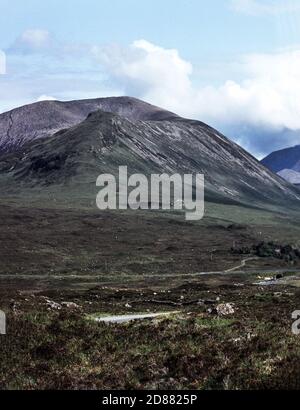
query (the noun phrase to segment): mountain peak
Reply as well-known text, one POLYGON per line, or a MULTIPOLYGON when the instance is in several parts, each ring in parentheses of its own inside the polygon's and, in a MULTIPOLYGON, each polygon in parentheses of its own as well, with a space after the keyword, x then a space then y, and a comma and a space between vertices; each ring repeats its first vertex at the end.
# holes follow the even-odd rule
POLYGON ((135 98, 126 96, 114 97, 68 101, 64 102, 60 101, 42 101, 20 107, 0 115, 0 152, 12 152, 21 147, 26 143, 40 138, 44 138, 64 129, 77 125, 81 122, 91 113, 100 110, 113 113, 131 120, 132 121, 140 120, 155 121, 169 120, 181 118, 175 114, 135 98))

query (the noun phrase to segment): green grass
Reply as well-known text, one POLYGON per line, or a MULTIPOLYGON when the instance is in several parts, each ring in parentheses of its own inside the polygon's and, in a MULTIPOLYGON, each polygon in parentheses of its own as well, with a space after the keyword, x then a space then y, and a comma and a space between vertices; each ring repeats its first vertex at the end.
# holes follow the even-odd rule
POLYGON ((220 329, 225 328, 231 326, 234 322, 234 320, 232 319, 225 318, 219 317, 215 317, 217 318, 198 318, 196 319, 196 323, 201 327, 211 329, 220 329))

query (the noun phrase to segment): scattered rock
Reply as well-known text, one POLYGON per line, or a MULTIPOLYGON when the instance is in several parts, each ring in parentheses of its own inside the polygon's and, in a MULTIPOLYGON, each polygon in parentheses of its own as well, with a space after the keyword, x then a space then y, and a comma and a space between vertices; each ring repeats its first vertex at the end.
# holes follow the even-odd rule
POLYGON ((80 309, 81 307, 77 304, 73 302, 63 302, 60 304, 64 307, 71 309, 80 309))
POLYGON ((61 304, 60 304, 56 302, 51 300, 44 296, 39 297, 42 299, 43 299, 48 307, 48 310, 52 309, 55 310, 60 310, 62 308, 61 304))
POLYGON ((48 309, 59 310, 61 310, 62 306, 58 303, 51 300, 46 300, 46 304, 48 307, 48 309))
POLYGON ((230 303, 223 303, 225 304, 221 304, 217 305, 216 310, 218 315, 222 315, 223 316, 227 315, 234 314, 235 310, 234 308, 234 304, 230 303))

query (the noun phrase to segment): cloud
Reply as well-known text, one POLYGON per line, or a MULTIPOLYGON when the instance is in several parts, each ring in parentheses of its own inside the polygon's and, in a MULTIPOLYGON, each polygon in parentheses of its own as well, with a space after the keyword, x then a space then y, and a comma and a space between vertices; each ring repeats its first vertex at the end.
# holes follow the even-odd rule
POLYGON ((55 97, 46 95, 42 95, 38 97, 36 101, 38 102, 45 101, 53 101, 58 100, 55 97))
POLYGON ((228 122, 245 121, 261 125, 266 125, 274 127, 287 127, 291 129, 300 129, 300 101, 298 97, 300 93, 300 49, 280 52, 272 54, 256 54, 245 56, 236 62, 240 69, 240 75, 245 78, 239 82, 228 80, 218 87, 209 86, 197 88, 193 86, 191 77, 193 70, 192 64, 181 58, 177 50, 171 50, 156 46, 144 40, 136 41, 127 49, 117 47, 105 49, 93 49, 96 55, 107 68, 107 73, 116 81, 130 94, 134 94, 165 106, 171 106, 191 115, 199 115, 228 122))
POLYGON ((25 103, 55 98, 61 100, 87 98, 124 94, 137 97, 175 112, 183 116, 198 119, 210 124, 234 139, 256 155, 261 156, 275 149, 300 143, 300 98, 300 47, 267 54, 254 54, 240 57, 230 63, 221 63, 213 68, 215 74, 207 76, 209 62, 205 61, 194 71, 192 64, 181 56, 178 50, 161 47, 143 39, 135 41, 127 48, 116 45, 102 46, 57 44, 47 30, 26 30, 15 42, 13 51, 8 52, 10 73, 0 77, 0 111, 25 103), (203 86, 195 85, 194 79, 206 72, 206 81, 200 78, 202 84, 216 77, 216 72, 222 76, 215 85, 203 86))
POLYGON ((7 59, 7 70, 5 75, 0 75, 0 113, 22 105, 46 99, 68 100, 90 98, 121 94, 120 90, 106 84, 104 76, 95 61, 91 51, 91 45, 72 43, 71 44, 58 41, 55 36, 44 29, 29 29, 20 34, 10 47, 5 50, 7 59))
POLYGON ((54 40, 51 35, 49 31, 42 29, 28 29, 23 32, 15 41, 13 45, 10 47, 9 52, 24 53, 24 54, 28 53, 32 53, 39 52, 43 50, 51 48, 54 44, 54 40))
POLYGON ((242 62, 242 66, 245 78, 241 82, 227 81, 218 88, 208 88, 197 91, 200 111, 208 116, 214 117, 218 117, 219 121, 229 122, 245 122, 265 127, 277 129, 284 128, 288 128, 292 130, 300 129, 300 101, 298 97, 300 92, 300 50, 293 50, 274 54, 252 55, 245 57, 242 62), (209 103, 204 105, 205 101, 209 103))
POLYGON ((193 66, 180 56, 177 50, 159 47, 144 40, 135 41, 129 48, 112 47, 108 48, 94 48, 93 52, 105 67, 111 78, 112 83, 117 83, 119 88, 123 89, 125 94, 133 95, 174 111, 182 115, 200 119, 235 134, 235 139, 259 156, 273 148, 269 147, 272 134, 277 135, 276 144, 280 147, 280 134, 284 133, 286 140, 283 144, 299 142, 299 133, 291 132, 300 130, 300 49, 283 51, 272 54, 254 54, 240 58, 234 65, 240 69, 239 77, 243 80, 235 81, 228 79, 218 86, 194 87, 192 81, 193 66))
POLYGON ((238 12, 251 15, 264 15, 268 14, 271 15, 275 15, 285 13, 291 13, 295 12, 300 11, 300 5, 298 0, 245 0, 231 0, 230 3, 231 8, 235 11, 238 12))
POLYGON ((178 101, 188 96, 192 90, 192 85, 190 79, 192 72, 192 65, 180 57, 178 51, 174 49, 164 49, 145 40, 138 40, 133 42, 131 46, 127 48, 122 48, 116 45, 103 48, 95 47, 92 50, 93 53, 106 68, 109 74, 116 82, 124 87, 127 94, 140 95, 146 99, 160 101, 168 105, 174 101, 178 101))

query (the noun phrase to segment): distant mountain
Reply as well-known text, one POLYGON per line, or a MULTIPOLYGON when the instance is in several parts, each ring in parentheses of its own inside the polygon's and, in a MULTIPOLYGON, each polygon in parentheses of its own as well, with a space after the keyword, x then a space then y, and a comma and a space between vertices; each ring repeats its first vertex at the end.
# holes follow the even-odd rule
POLYGON ((297 171, 296 167, 300 170, 300 145, 292 147, 273 152, 266 157, 260 162, 272 171, 276 173, 285 169, 293 169, 297 171))
POLYGON ((264 165, 272 171, 276 173, 289 182, 295 184, 300 184, 300 145, 292 147, 273 152, 261 161, 264 165))
POLYGON ((53 109, 61 120, 61 127, 71 109, 79 111, 76 122, 84 110, 95 109, 95 99, 89 109, 84 102, 46 104, 52 111, 41 111, 39 106, 21 108, 16 111, 24 113, 18 118, 14 111, 14 135, 20 135, 16 144, 11 132, 6 138, 6 147, 19 147, 16 151, 4 154, 0 158, 0 188, 3 195, 11 194, 22 195, 25 191, 47 196, 51 192, 61 192, 67 199, 72 191, 90 197, 94 204, 96 188, 95 181, 99 173, 110 173, 117 175, 119 166, 127 164, 129 173, 139 172, 148 175, 152 173, 204 173, 206 182, 206 201, 263 208, 279 205, 287 207, 288 202, 299 207, 300 191, 268 170, 246 151, 209 126, 201 122, 182 118, 166 111, 134 99, 120 98, 97 100, 107 111, 99 110, 90 114, 81 123, 47 137, 44 132, 51 126, 57 127, 57 118, 53 117, 53 109), (35 127, 39 129, 33 137, 28 131, 23 139, 21 129, 27 130, 26 123, 29 129, 35 127), (39 126, 34 121, 37 117, 39 126))
POLYGON ((160 120, 176 118, 177 116, 172 113, 131 97, 113 97, 109 98, 92 99, 64 102, 56 101, 44 101, 20 107, 6 113, 0 114, 0 152, 12 152, 30 141, 49 136, 63 129, 69 128, 83 121, 89 113, 99 110, 115 113, 131 120, 160 120))

